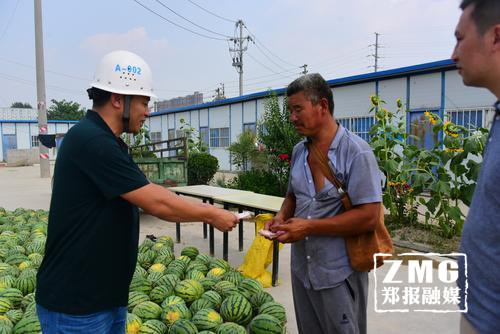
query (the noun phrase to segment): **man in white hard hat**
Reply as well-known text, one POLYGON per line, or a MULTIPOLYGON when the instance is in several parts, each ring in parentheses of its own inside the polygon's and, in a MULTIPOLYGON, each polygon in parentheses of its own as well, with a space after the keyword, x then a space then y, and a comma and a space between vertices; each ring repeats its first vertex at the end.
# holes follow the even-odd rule
POLYGON ((150 183, 129 156, 127 147, 119 136, 123 133, 138 133, 149 112, 148 103, 153 94, 151 70, 142 58, 133 53, 125 51, 117 51, 107 54, 98 66, 95 77, 88 92, 94 106, 80 122, 69 130, 58 153, 54 174, 54 186, 51 200, 45 256, 38 272, 36 298, 38 316, 44 333, 125 333, 129 286, 136 266, 139 231, 139 216, 138 207, 155 216, 168 221, 205 221, 221 231, 229 231, 239 222, 235 214, 209 205, 199 205, 184 200, 162 187, 150 183))

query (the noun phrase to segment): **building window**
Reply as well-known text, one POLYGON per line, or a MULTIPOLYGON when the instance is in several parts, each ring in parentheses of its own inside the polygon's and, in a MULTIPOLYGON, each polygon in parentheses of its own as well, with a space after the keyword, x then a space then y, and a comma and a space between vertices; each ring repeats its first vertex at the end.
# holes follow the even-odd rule
POLYGON ((479 127, 483 127, 484 122, 483 121, 483 117, 488 111, 488 109, 463 109, 457 110, 447 110, 448 120, 458 125, 463 126, 469 130, 473 130, 479 127))
POLYGON ((31 136, 31 147, 39 147, 39 142, 37 134, 36 136, 31 136))
POLYGON ((375 121, 373 116, 369 116, 367 117, 357 117, 345 118, 337 119, 344 127, 357 135, 367 142, 369 142, 370 138, 370 130, 373 125, 375 121))
POLYGON ((207 147, 209 146, 209 131, 208 127, 200 127, 199 129, 199 133, 200 139, 204 142, 207 147))
POLYGON ((177 130, 176 133, 176 138, 179 138, 186 137, 186 131, 184 130, 177 130))
POLYGON ((168 140, 174 139, 175 137, 175 129, 169 129, 168 132, 168 140))
POLYGON ((210 147, 228 147, 229 145, 229 128, 227 127, 225 128, 216 128, 210 129, 210 147))
POLYGON ((244 124, 243 125, 243 132, 247 131, 251 131, 254 134, 256 134, 256 124, 254 123, 246 123, 244 124))
POLYGON ((151 132, 150 134, 150 138, 152 142, 160 142, 162 139, 161 132, 151 132))

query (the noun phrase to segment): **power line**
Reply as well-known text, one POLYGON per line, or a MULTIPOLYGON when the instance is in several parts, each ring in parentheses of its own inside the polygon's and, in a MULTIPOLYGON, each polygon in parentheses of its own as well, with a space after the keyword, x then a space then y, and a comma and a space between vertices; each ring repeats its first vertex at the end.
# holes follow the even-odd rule
POLYGON ((274 53, 261 42, 260 41, 260 40, 256 38, 255 34, 254 34, 250 31, 246 25, 245 26, 245 27, 253 39, 254 40, 254 44, 257 43, 259 44, 265 49, 272 55, 278 59, 282 62, 290 66, 296 67, 300 67, 298 66, 289 62, 278 56, 274 53))
POLYGON ((177 27, 197 35, 206 38, 214 40, 227 40, 224 38, 218 38, 199 33, 183 26, 176 23, 166 18, 165 17, 146 6, 139 1, 137 0, 132 0, 148 11, 177 27))
POLYGON ((225 35, 206 28, 202 26, 201 26, 194 22, 186 18, 169 7, 165 5, 162 1, 158 0, 156 0, 159 4, 173 13, 179 17, 190 23, 199 28, 211 33, 227 38, 230 38, 230 36, 225 35))
POLYGON ((186 0, 197 7, 210 14, 221 19, 232 23, 236 23, 236 20, 226 19, 228 18, 223 17, 212 12, 204 8, 198 4, 190 0, 186 0))
POLYGON ((9 19, 5 28, 0 36, 0 41, 1 41, 8 30, 9 27, 11 23, 17 9, 19 2, 19 0, 17 0, 16 3, 15 7, 9 19))
MULTIPOLYGON (((248 56, 252 59, 257 63, 268 70, 272 72, 276 75, 278 75, 278 72, 277 72, 273 69, 264 64, 254 57, 249 53, 248 52, 248 56)), ((290 76, 284 75, 282 75, 282 77, 286 77, 290 78, 290 76)))

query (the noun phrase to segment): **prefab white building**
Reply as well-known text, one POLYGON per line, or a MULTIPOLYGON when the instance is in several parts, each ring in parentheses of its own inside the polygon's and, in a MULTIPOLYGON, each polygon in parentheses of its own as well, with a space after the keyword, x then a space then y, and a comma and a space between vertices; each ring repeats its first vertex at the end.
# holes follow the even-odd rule
MULTIPOLYGON (((454 123, 470 127, 481 126, 489 128, 494 113, 493 104, 496 98, 487 90, 464 86, 453 61, 444 60, 429 63, 330 80, 328 82, 333 92, 335 106, 334 115, 343 125, 366 140, 371 126, 374 122, 374 115, 369 113, 371 107, 370 96, 376 94, 386 101, 390 110, 396 110, 396 99, 400 98, 406 107, 405 118, 408 132, 412 123, 423 131, 413 134, 422 138, 421 145, 430 148, 442 135, 435 136, 425 124, 424 111, 433 111, 442 117, 446 114, 454 123)), ((198 131, 204 141, 208 144, 210 153, 218 158, 221 170, 234 170, 227 147, 246 129, 255 131, 257 122, 265 111, 265 101, 271 92, 265 91, 239 97, 197 105, 168 110, 161 110, 150 115, 148 124, 152 139, 156 141, 174 138, 182 132, 182 119, 198 131)), ((273 90, 282 102, 286 88, 273 90)))
MULTIPOLYGON (((38 135, 39 131, 36 116, 38 112, 34 109, 0 108, 0 136, 1 140, 0 151, 0 161, 7 161, 7 151, 10 149, 29 149, 39 147, 38 135)), ((48 121, 48 134, 63 134, 67 132, 69 128, 78 121, 48 121)), ((49 155, 50 159, 55 159, 56 153, 56 149, 49 149, 49 155)))

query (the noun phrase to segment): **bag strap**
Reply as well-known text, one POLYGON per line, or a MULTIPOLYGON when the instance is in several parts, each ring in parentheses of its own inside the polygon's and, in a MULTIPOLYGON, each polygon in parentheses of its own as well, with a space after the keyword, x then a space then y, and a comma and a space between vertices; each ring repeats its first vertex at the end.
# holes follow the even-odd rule
POLYGON ((326 156, 323 154, 317 146, 311 143, 308 143, 309 150, 313 155, 319 163, 319 166, 323 175, 336 187, 341 197, 342 202, 346 211, 352 208, 352 204, 349 197, 347 192, 345 190, 344 186, 341 181, 340 182, 329 166, 326 156))

